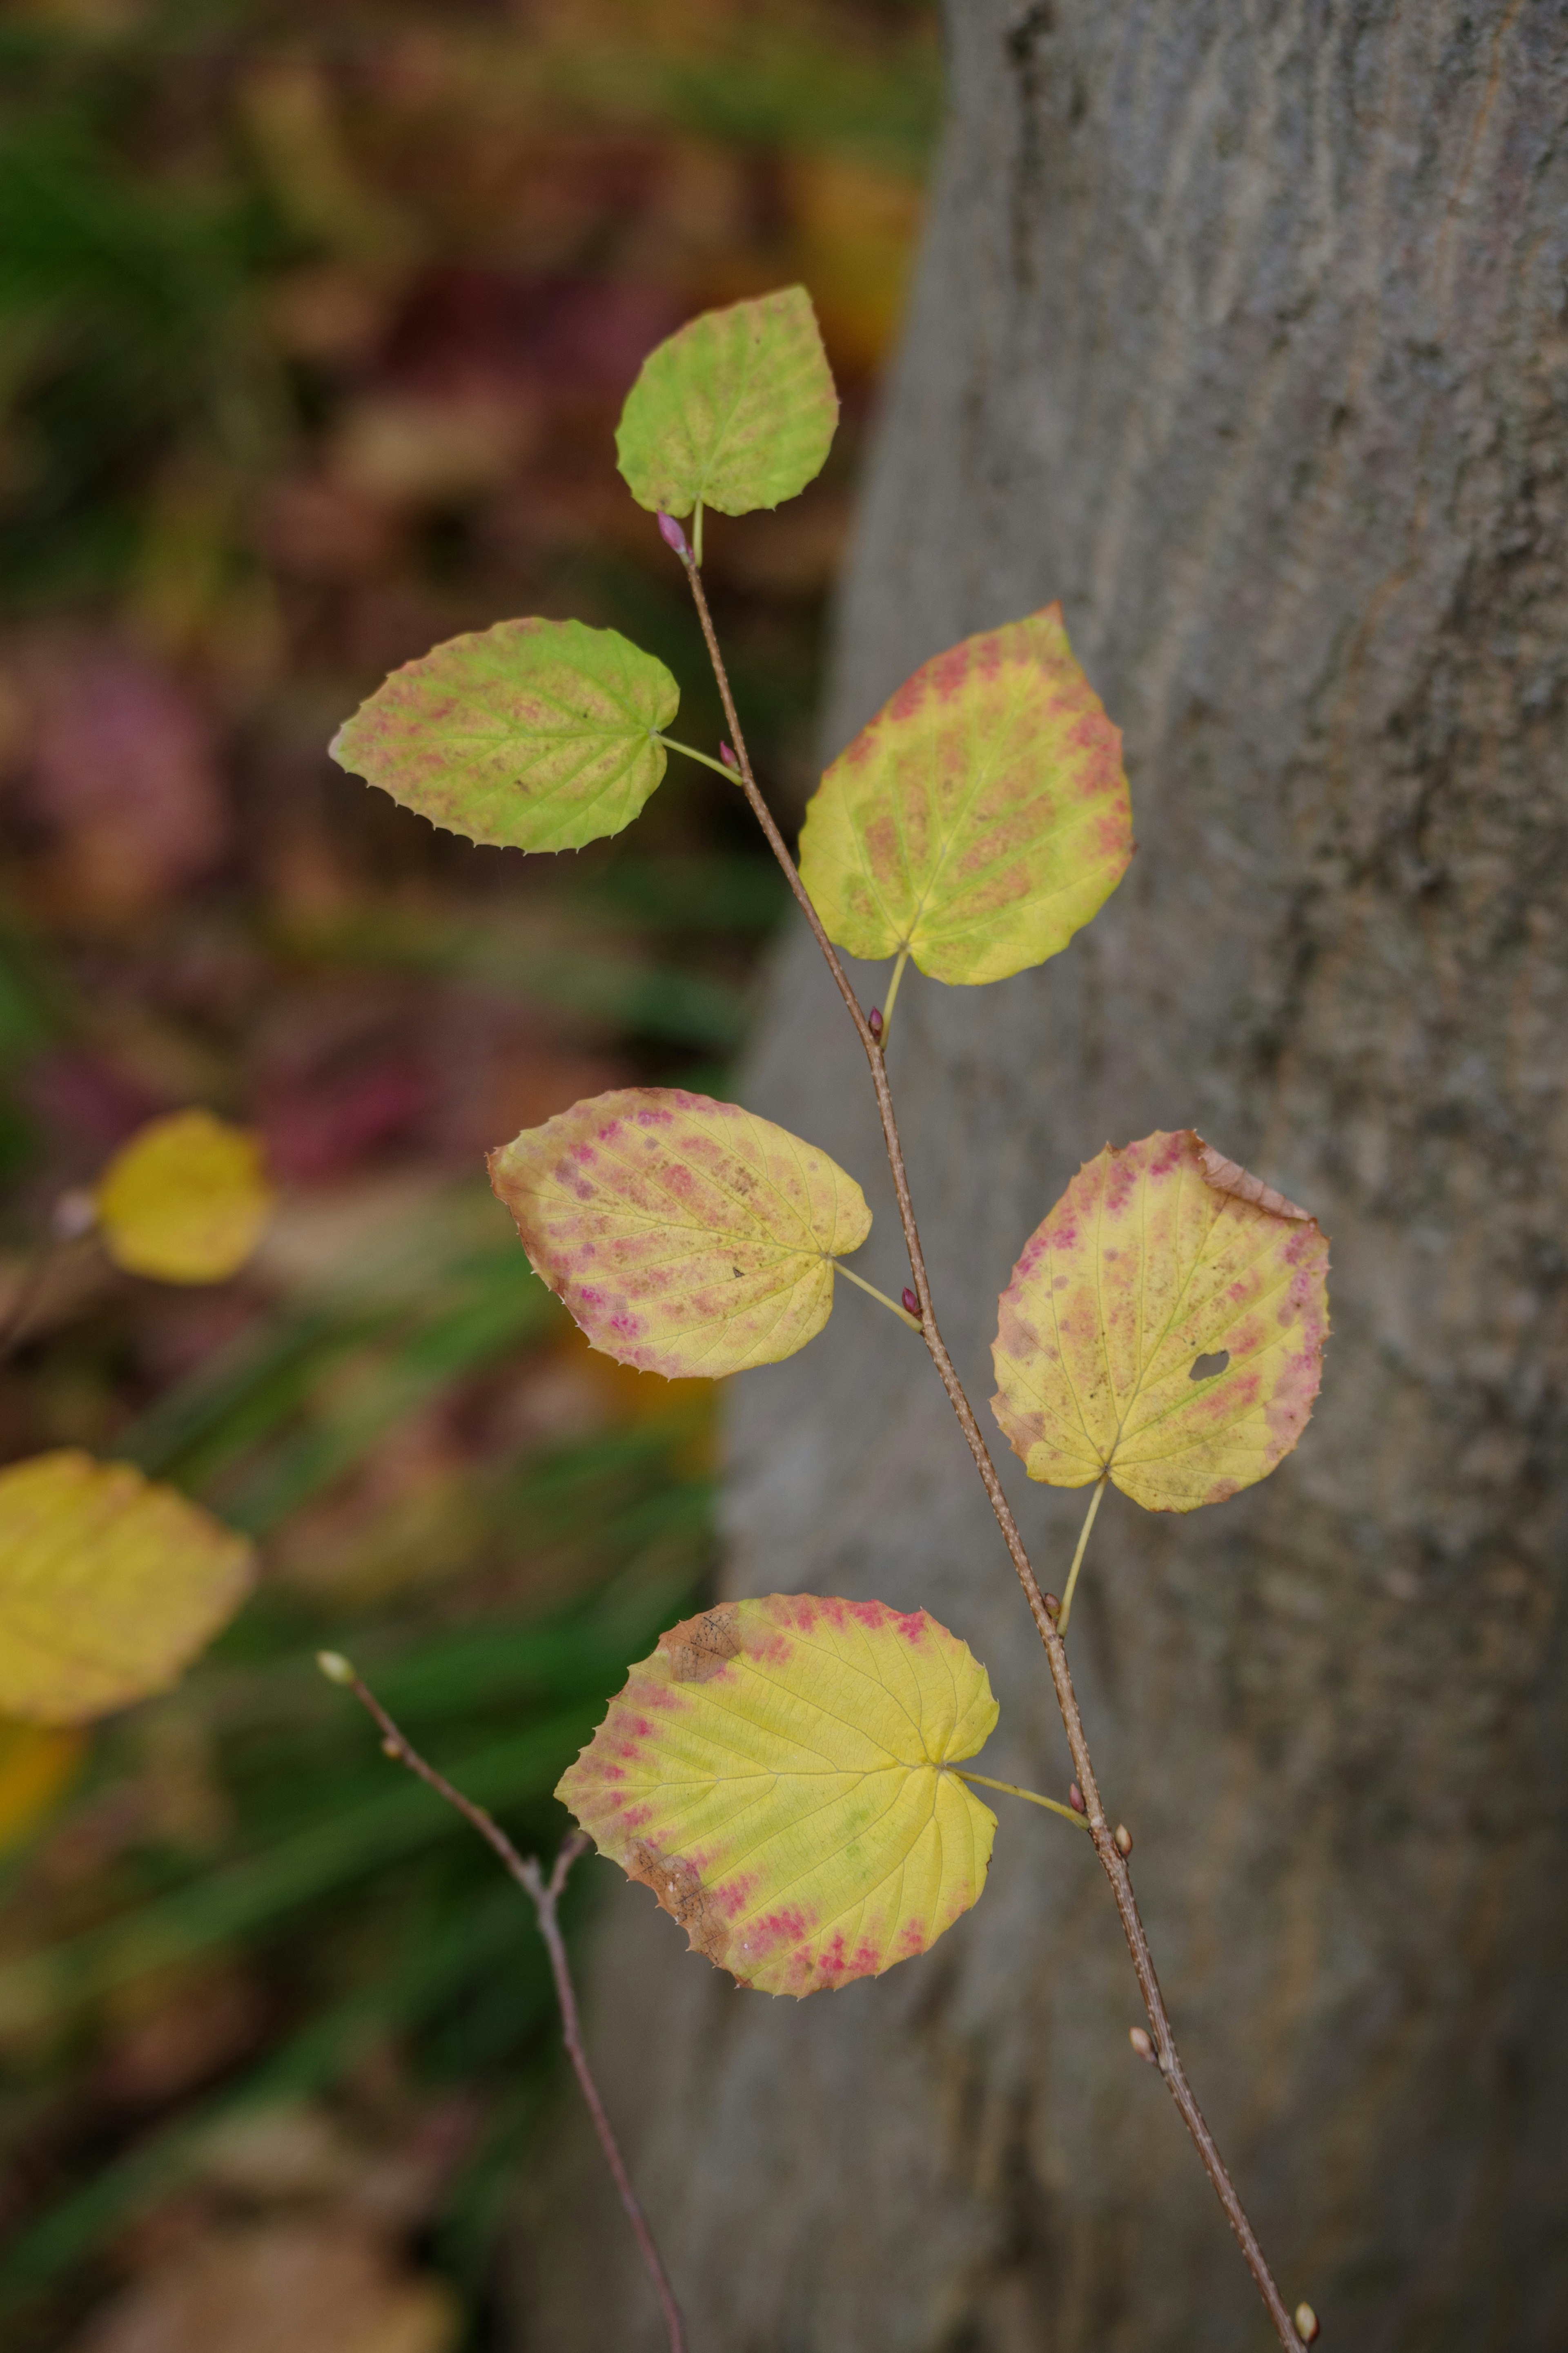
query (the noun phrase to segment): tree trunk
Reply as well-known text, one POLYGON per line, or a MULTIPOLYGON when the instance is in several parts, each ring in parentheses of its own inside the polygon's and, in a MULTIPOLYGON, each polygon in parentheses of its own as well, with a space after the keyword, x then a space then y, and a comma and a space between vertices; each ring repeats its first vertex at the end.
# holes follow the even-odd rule
MULTIPOLYGON (((1160 1126, 1188 1125, 1320 1215, 1333 1241, 1334 1326, 1319 1409, 1298 1452, 1261 1488, 1183 1520, 1107 1499, 1072 1626, 1075 1668, 1109 1806, 1135 1831, 1138 1887, 1190 2072, 1287 2294, 1316 2304, 1335 2353, 1558 2353, 1568 2341, 1568 1829, 1564 1817, 1564 1064, 1568 1058, 1565 798, 1568 14, 1551 0, 951 0, 953 115, 909 341, 890 398, 844 608, 831 749, 934 649, 1059 596, 1077 650, 1125 734, 1141 851, 1106 912, 1046 970, 983 990, 908 979, 890 1054, 940 1315, 973 1396, 988 1398, 995 1300, 1023 1241, 1083 1158, 1160 1126)), ((700 2353, 1237 2353, 1272 2341, 1255 2293, 1159 2078, 1128 2052, 1139 2000, 1108 1892, 1086 1841, 1031 1810, 1009 1810, 982 1905, 922 1960, 800 2006, 738 1991, 695 1957, 641 1887, 610 1900, 593 2031, 700 2353)), ((833 1590, 931 1608, 988 1662, 1003 1709, 988 1770, 1059 1791, 1068 1767, 1041 1654, 954 1422, 920 1345, 852 1291, 808 1353, 741 1384, 732 1414, 731 1588, 833 1590)), ((785 951, 744 1099, 826 1147, 865 1180, 879 1219, 866 1270, 895 1291, 906 1277, 862 1060, 802 930, 785 951)), ((627 2240, 584 2152, 563 2167, 533 2264, 541 2343, 645 2353, 660 2337, 627 2240)), ((1036 1488, 1005 1471, 1045 1583, 1057 1583, 1084 1499, 1036 1488)))

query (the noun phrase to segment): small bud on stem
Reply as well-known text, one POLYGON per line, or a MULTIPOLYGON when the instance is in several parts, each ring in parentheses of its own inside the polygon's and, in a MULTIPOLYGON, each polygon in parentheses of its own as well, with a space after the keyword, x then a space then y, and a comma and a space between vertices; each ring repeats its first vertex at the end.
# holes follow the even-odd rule
POLYGON ((1118 1825, 1113 1833, 1113 1838, 1117 1850, 1124 1859, 1131 1855, 1133 1846, 1132 1837, 1125 1825, 1118 1825))
POLYGON ((901 1303, 906 1312, 911 1315, 919 1317, 921 1314, 920 1303, 917 1294, 911 1287, 905 1286, 901 1294, 901 1303))
POLYGON ((1157 2063, 1152 2041, 1145 2029, 1140 2026, 1134 2026, 1129 2030, 1129 2040, 1135 2053, 1147 2063, 1153 2064, 1157 2063))
POLYGON ((1082 1814, 1086 1812, 1085 1801, 1079 1786, 1075 1781, 1069 1784, 1068 1801, 1074 1811, 1082 1814))
POLYGON ((868 1017, 868 1025, 874 1038, 880 1039, 883 1027, 883 1017, 879 1007, 874 1006, 869 1009, 868 1017))
POLYGON ((679 523, 661 509, 658 512, 658 527, 666 544, 684 561, 688 559, 689 550, 685 534, 679 523))
POLYGON ((1313 2308, 1309 2303, 1303 2301, 1297 2306, 1293 2316, 1296 2329, 1303 2343, 1312 2344, 1320 2334, 1321 2325, 1313 2308))
POLYGON ((354 1671, 350 1662, 341 1653, 324 1650, 316 1653, 316 1662, 321 1672, 330 1681, 340 1685, 348 1685, 353 1682, 354 1671))
POLYGON ((727 740, 721 740, 719 747, 721 760, 728 769, 739 773, 739 764, 734 751, 727 740))
POLYGON ((1060 1604, 1058 1597, 1053 1593, 1046 1593, 1042 1598, 1045 1609, 1054 1622, 1059 1615, 1060 1604))

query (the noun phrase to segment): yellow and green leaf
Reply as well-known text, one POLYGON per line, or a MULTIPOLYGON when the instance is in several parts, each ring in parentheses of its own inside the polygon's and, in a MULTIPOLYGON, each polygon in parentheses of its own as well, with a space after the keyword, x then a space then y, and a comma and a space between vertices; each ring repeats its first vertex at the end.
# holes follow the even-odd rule
POLYGON ((863 1243, 872 1222, 860 1187, 824 1153, 741 1107, 679 1090, 619 1089, 579 1103, 489 1155, 492 1187, 511 1212, 533 1267, 566 1304, 593 1345, 625 1363, 674 1378, 721 1376, 783 1359, 805 1345, 826 1324, 833 1304, 834 1260, 863 1243))
POLYGON ((650 1888, 688 1934, 690 1945, 748 1987, 799 1996, 873 1975, 925 1950, 976 1901, 985 1883, 995 1817, 948 1767, 978 1752, 998 1715, 985 1671, 963 1642, 922 1611, 902 1615, 878 1602, 778 1595, 721 1606, 673 1628, 637 1667, 556 1793, 599 1847, 650 1888))
POLYGON ((394 672, 342 727, 330 748, 334 760, 437 825, 479 843, 542 852, 570 849, 620 831, 636 818, 664 776, 667 754, 658 736, 679 708, 679 691, 669 670, 615 631, 576 622, 526 618, 500 622, 486 631, 457 637, 394 672))
POLYGON ((1002 1297, 994 1358, 998 1391, 992 1403, 1001 1428, 1033 1479, 1072 1488, 1107 1478, 1146 1509, 1184 1512, 1226 1498, 1267 1475, 1299 1441, 1317 1392, 1328 1325, 1327 1240, 1312 1217, 1218 1154, 1189 1130, 1107 1149, 1083 1167, 1030 1240, 1002 1297))
POLYGON ((174 1283, 198 1284, 222 1282, 237 1271, 254 1251, 272 1215, 276 1198, 267 1174, 261 1140, 254 1132, 225 1122, 204 1110, 192 1109, 152 1121, 115 1154, 100 1178, 94 1197, 101 1240, 110 1259, 128 1271, 174 1283))
POLYGON ((808 807, 800 844, 800 875, 832 940, 852 955, 871 960, 908 953, 921 971, 945 983, 977 984, 1001 979, 1054 955, 1099 910, 1127 870, 1134 844, 1120 736, 1071 652, 1058 605, 968 639, 921 668, 829 767, 808 807))
POLYGON ((77 1450, 61 1450, 17 1462, 0 1472, 0 1715, 47 1726, 78 1725, 168 1686, 231 1617, 250 1586, 254 1556, 247 1542, 170 1487, 149 1482, 129 1463, 100 1463, 77 1450))
POLYGON ((617 435, 618 467, 639 504, 682 518, 700 504, 733 515, 773 506, 796 494, 822 470, 837 427, 837 399, 810 298, 796 286, 700 315, 657 348, 646 360, 625 406, 617 435))

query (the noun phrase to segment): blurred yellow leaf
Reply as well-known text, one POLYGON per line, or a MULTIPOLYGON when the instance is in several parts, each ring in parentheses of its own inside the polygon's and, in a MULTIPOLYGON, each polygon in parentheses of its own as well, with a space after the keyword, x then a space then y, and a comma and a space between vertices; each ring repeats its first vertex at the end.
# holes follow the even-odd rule
POLYGON ((58 1450, 0 1471, 0 1712, 35 1725, 80 1724, 167 1686, 234 1613, 250 1584, 253 1557, 249 1543, 171 1488, 149 1482, 132 1464, 100 1463, 77 1450, 58 1450))
POLYGON ((71 1782, 80 1764, 86 1746, 84 1736, 77 1730, 0 1719, 0 1853, 20 1842, 48 1812, 71 1782))
POLYGON ((1266 1476, 1297 1443, 1317 1392, 1327 1326, 1327 1241, 1314 1219, 1216 1152, 1189 1129, 1107 1149, 1085 1166, 1029 1240, 1002 1296, 994 1359, 999 1389, 992 1403, 1001 1427, 1032 1478, 1068 1488, 1109 1479, 1145 1509, 1184 1512, 1224 1499, 1266 1476))
POLYGON ((638 1666, 556 1793, 602 1849, 654 1892, 700 1951, 746 1986, 800 1996, 877 1974, 924 1950, 977 1900, 985 1880, 996 1821, 950 1767, 980 1750, 998 1717, 985 1670, 962 1641, 922 1611, 901 1614, 877 1601, 776 1595, 719 1607, 673 1628, 638 1666))
POLYGON ((104 1245, 113 1261, 126 1271, 173 1283, 219 1282, 235 1273, 252 1254, 271 1216, 275 1197, 266 1173, 260 1139, 251 1131, 229 1124, 204 1110, 195 1109, 159 1118, 139 1130, 111 1160, 98 1185, 97 1208, 104 1245))
POLYGON ((860 1187, 825 1154, 744 1109, 679 1089, 628 1088, 582 1102, 489 1155, 492 1187, 510 1208, 534 1269, 563 1300, 593 1346, 628 1365, 670 1377, 715 1377, 784 1359, 804 1346, 826 1324, 833 1306, 835 1259, 863 1243, 872 1222, 860 1187))

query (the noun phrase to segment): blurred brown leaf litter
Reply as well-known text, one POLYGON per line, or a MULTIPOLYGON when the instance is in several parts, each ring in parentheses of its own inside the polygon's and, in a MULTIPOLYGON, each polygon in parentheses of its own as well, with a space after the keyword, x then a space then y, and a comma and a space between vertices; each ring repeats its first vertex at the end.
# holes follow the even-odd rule
POLYGON ((152 1118, 196 1106, 259 1132, 279 1201, 260 1249, 232 1280, 194 1290, 124 1272, 88 1240, 53 1261, 0 1379, 0 1463, 73 1445, 137 1463, 258 1542, 258 1592, 185 1683, 88 1734, 0 1724, 0 2333, 16 2353, 267 2353, 304 2341, 355 2353, 468 2353, 506 2340, 492 2258, 557 2075, 547 1978, 525 1907, 426 1791, 401 1781, 308 1664, 320 1644, 351 1648, 424 1748, 531 1846, 552 1847, 564 1821, 548 1793, 634 1656, 692 1603, 711 1562, 710 1390, 632 1374, 585 1349, 526 1266, 479 1169, 485 1149, 608 1086, 671 1080, 722 1092, 780 895, 723 783, 678 763, 632 837, 535 862, 463 846, 340 776, 323 746, 384 670, 462 628, 531 611, 617 626, 677 670, 689 741, 719 733, 679 579, 614 470, 615 418, 646 350, 696 309, 801 280, 816 301, 846 411, 826 473, 782 514, 710 522, 708 566, 762 766, 786 812, 808 789, 819 638, 879 370, 896 326, 939 98, 934 19, 917 0, 12 0, 0 20, 0 1309, 16 1294, 57 1203, 152 1118))

